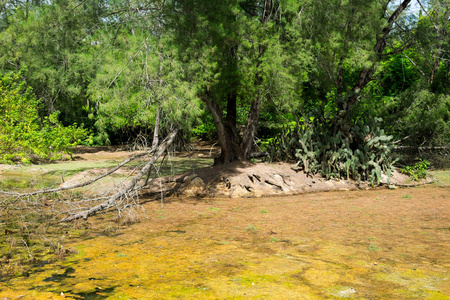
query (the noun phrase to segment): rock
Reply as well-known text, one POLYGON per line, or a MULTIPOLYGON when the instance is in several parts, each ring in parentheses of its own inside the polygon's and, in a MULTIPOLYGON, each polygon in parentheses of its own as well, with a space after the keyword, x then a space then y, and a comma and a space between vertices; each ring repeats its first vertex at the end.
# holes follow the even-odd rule
POLYGON ((191 175, 186 175, 188 176, 184 177, 183 182, 186 183, 190 183, 193 179, 197 178, 197 175, 195 174, 189 174, 191 175))
POLYGON ((388 181, 391 179, 386 175, 388 174, 383 173, 382 172, 381 177, 380 183, 383 184, 388 184, 388 181))
POLYGON ((177 194, 190 197, 204 197, 207 195, 207 191, 206 186, 202 179, 200 177, 196 177, 190 180, 186 180, 180 187, 177 194))

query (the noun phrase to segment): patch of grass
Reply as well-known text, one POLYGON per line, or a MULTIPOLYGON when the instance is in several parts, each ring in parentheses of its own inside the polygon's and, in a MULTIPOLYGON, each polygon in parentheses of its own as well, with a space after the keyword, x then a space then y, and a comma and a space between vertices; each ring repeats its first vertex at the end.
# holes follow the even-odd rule
POLYGON ((401 197, 404 199, 410 199, 413 197, 407 194, 406 194, 401 197))
POLYGON ((271 238, 270 241, 273 242, 278 242, 281 240, 276 238, 271 238))
POLYGON ((261 208, 260 213, 268 213, 268 211, 262 209, 261 208))
POLYGON ((253 225, 249 224, 251 225, 249 225, 244 229, 247 231, 251 232, 256 233, 259 229, 253 225))
POLYGON ((222 209, 219 208, 211 207, 207 210, 212 211, 219 211, 222 209))
POLYGON ((369 251, 379 251, 380 249, 380 248, 373 244, 370 244, 368 248, 369 251))
POLYGON ((259 284, 270 283, 276 282, 279 281, 279 278, 275 276, 267 275, 260 275, 248 274, 248 275, 240 277, 233 278, 232 281, 244 286, 255 286, 259 284))
POLYGON ((437 182, 438 185, 442 183, 449 185, 450 185, 450 170, 437 170, 435 171, 430 171, 429 174, 433 176, 436 179, 440 181, 441 182, 437 182))

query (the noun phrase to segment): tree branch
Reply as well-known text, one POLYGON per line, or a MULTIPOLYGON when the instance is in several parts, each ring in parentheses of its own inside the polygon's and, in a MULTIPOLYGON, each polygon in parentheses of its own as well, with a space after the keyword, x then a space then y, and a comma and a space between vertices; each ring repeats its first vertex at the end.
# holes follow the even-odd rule
POLYGON ((26 197, 44 194, 59 192, 87 186, 113 173, 128 163, 140 157, 146 156, 151 154, 154 150, 155 149, 129 157, 123 161, 117 166, 110 170, 104 174, 85 182, 73 185, 66 187, 37 191, 29 193, 16 193, 4 192, 0 191, 1 194, 13 195, 17 197, 17 198, 26 197))
POLYGON ((156 152, 145 166, 141 170, 138 174, 136 174, 130 182, 123 188, 114 195, 110 196, 108 200, 98 205, 91 208, 66 217, 61 220, 61 222, 69 222, 78 219, 82 218, 86 220, 89 216, 96 213, 113 207, 116 202, 131 191, 137 184, 142 177, 147 174, 149 170, 157 160, 167 149, 172 143, 177 133, 177 129, 170 134, 162 144, 158 147, 156 152))

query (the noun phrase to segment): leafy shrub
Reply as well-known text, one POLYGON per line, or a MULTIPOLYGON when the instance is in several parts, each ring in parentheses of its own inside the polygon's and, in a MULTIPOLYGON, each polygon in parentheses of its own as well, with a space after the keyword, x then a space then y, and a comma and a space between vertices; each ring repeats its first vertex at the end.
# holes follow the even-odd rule
POLYGON ((400 169, 400 172, 409 176, 410 176, 411 180, 417 181, 420 179, 426 178, 427 174, 427 170, 430 166, 430 162, 426 160, 421 160, 413 166, 407 166, 404 168, 400 169))
POLYGON ((0 163, 11 163, 15 162, 28 163, 43 159, 46 160, 54 160, 61 157, 61 152, 65 152, 71 155, 70 149, 87 137, 87 130, 82 127, 72 126, 63 127, 58 121, 58 111, 41 120, 38 116, 38 110, 39 102, 32 93, 30 88, 27 88, 24 82, 20 80, 18 74, 3 76, 0 80, 0 121, 2 125, 0 128, 0 163))
POLYGON ((319 173, 328 179, 333 178, 352 178, 356 180, 368 180, 373 185, 380 182, 383 173, 389 177, 392 172, 394 162, 391 158, 390 153, 393 147, 390 143, 392 136, 386 136, 384 132, 377 124, 381 119, 375 119, 373 124, 366 124, 360 120, 349 126, 336 124, 333 120, 327 120, 323 118, 310 118, 301 125, 297 123, 294 127, 290 126, 285 128, 282 133, 269 143, 268 150, 272 160, 279 161, 297 160, 296 166, 300 167, 308 174, 314 174, 319 173))

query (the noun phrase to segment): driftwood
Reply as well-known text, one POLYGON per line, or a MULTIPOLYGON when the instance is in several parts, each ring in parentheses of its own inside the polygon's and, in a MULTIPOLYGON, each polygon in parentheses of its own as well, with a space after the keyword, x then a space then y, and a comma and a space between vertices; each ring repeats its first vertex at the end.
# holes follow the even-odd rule
POLYGON ((447 187, 449 186, 445 183, 437 179, 433 179, 425 182, 421 182, 409 184, 405 184, 399 183, 394 184, 394 185, 402 187, 415 187, 430 184, 437 182, 441 184, 442 184, 443 187, 447 187))
POLYGON ((154 164, 158 159, 167 149, 172 143, 175 138, 177 131, 175 131, 170 134, 162 144, 157 148, 155 153, 143 168, 133 178, 128 184, 119 191, 113 195, 109 197, 107 201, 93 207, 77 213, 66 217, 61 220, 61 222, 69 222, 80 218, 87 219, 91 215, 96 213, 113 207, 118 200, 125 196, 134 189, 142 177, 146 175, 154 164))

